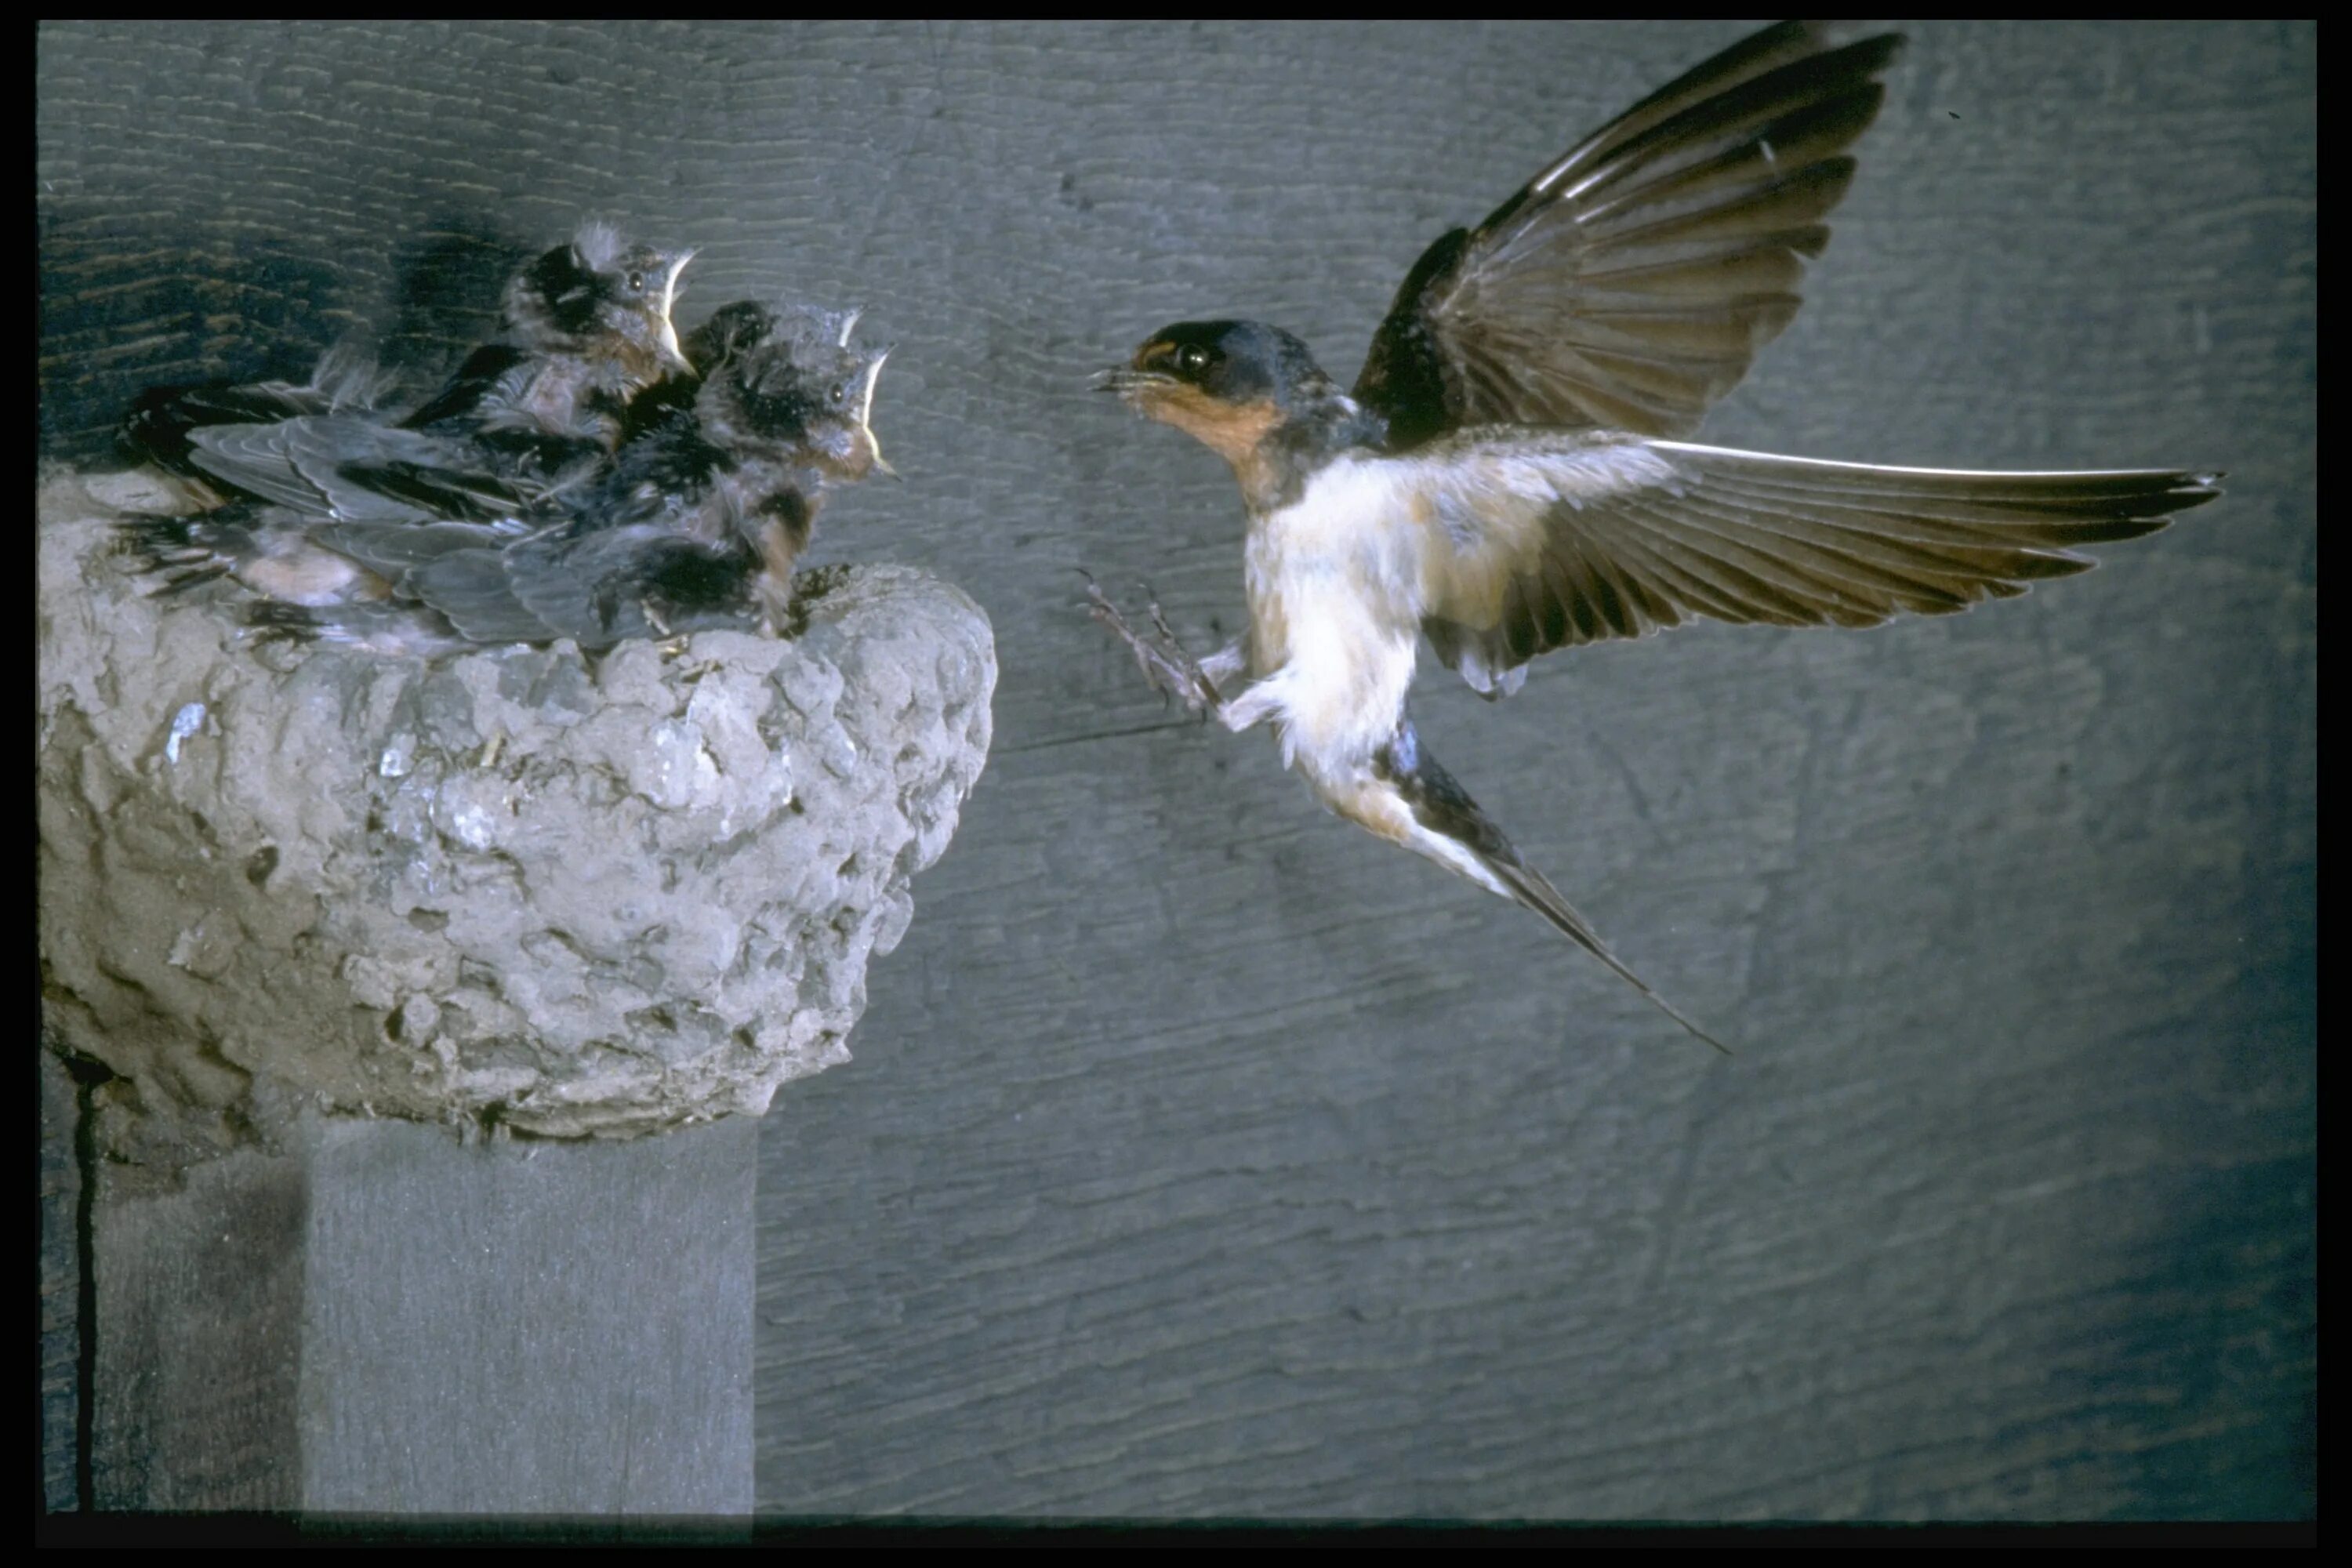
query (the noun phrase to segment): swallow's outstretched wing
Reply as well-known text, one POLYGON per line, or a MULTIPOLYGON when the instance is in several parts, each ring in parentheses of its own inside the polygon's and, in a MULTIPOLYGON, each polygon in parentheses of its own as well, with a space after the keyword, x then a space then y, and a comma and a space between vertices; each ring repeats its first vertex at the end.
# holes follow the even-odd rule
POLYGON ((2171 515, 2215 499, 2220 474, 2165 470, 2032 473, 1949 471, 1844 464, 1618 437, 1465 431, 1404 461, 1416 503, 1431 520, 1421 552, 1423 628, 1442 659, 1490 697, 1517 687, 1523 664, 1552 648, 1647 634, 1698 616, 1743 625, 1871 626, 1903 613, 1951 614, 1985 598, 2017 596, 2033 581, 2081 573, 2096 563, 2074 549, 2158 531, 2171 515))
POLYGON ((1409 274, 1376 338, 1353 395, 1389 421, 1389 449, 1402 452, 1454 428, 1490 424, 1616 429, 1654 436, 1686 436, 1795 314, 1803 258, 1820 254, 1829 236, 1822 220, 1844 195, 1855 166, 1844 152, 1876 116, 1885 91, 1875 79, 1902 43, 1892 34, 1834 47, 1815 27, 1790 22, 1752 36, 1669 84, 1564 154, 1472 231, 1454 229, 1430 247, 1409 274))
POLYGON ((1666 1001, 1610 951, 1592 926, 1575 910, 1542 874, 1527 864, 1499 828, 1423 746, 1410 723, 1401 723, 1391 740, 1373 755, 1370 779, 1360 798, 1332 803, 1346 815, 1439 865, 1532 910, 1609 967, 1690 1033, 1728 1055, 1728 1047, 1666 1001))

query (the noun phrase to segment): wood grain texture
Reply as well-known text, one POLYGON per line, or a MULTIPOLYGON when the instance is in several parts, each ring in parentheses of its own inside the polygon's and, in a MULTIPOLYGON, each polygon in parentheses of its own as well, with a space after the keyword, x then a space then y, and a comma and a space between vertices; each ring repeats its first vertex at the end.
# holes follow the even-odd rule
POLYGON ((37 1058, 40 1131, 38 1274, 41 1506, 51 1513, 70 1512, 81 1507, 79 1409, 81 1330, 79 1301, 82 1265, 79 1226, 82 1185, 74 1136, 79 1112, 77 1088, 61 1059, 46 1047, 37 1058))
POLYGON ((102 1169, 92 1215, 95 1334, 89 1494, 100 1511, 277 1511, 299 1507, 301 1427, 298 1414, 310 1175, 301 1159, 247 1148, 194 1168, 179 1187, 162 1191, 139 1170, 119 1165, 102 1169))
POLYGON ((444 1130, 390 1122, 330 1124, 310 1148, 313 1201, 307 1246, 301 1376, 301 1506, 326 1513, 745 1516, 753 1509, 751 1356, 757 1125, 732 1123, 627 1142, 499 1142, 459 1149, 444 1130))
POLYGON ((658 240, 700 244, 683 318, 757 289, 864 304, 892 357, 876 425, 908 481, 830 510, 814 558, 890 557, 941 570, 984 603, 1000 639, 996 752, 901 949, 877 966, 853 1064, 787 1091, 762 1131, 758 1498, 777 1512, 2000 1518, 2308 1515, 2315 1507, 2315 31, 2308 26, 1917 26, 1801 317, 1706 429, 1709 440, 1828 458, 1945 466, 2224 466, 2228 500, 2022 601, 1864 635, 1700 628, 1550 659, 1499 709, 1427 674, 1415 708, 1425 741, 1639 970, 1743 1049, 1719 1063, 1540 924, 1318 814, 1261 739, 1203 731, 1166 713, 1076 604, 1080 563, 1119 589, 1143 578, 1198 637, 1238 621, 1240 506, 1213 458, 1083 393, 1083 377, 1169 320, 1239 312, 1289 326, 1350 375, 1399 277, 1442 227, 1474 218, 1578 135, 1740 32, 1738 26, 932 27, 53 26, 38 37, 43 433, 53 452, 88 455, 131 393, 155 380, 296 368, 348 329, 430 359, 479 333, 504 261, 599 209, 658 240))

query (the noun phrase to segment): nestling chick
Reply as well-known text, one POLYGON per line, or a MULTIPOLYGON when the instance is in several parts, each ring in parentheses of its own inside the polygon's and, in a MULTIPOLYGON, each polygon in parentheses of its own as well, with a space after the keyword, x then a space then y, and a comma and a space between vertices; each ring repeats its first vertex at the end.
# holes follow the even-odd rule
POLYGON ((679 276, 694 251, 666 252, 629 242, 609 226, 592 220, 583 224, 572 242, 543 253, 509 279, 502 301, 502 339, 474 352, 442 392, 402 422, 406 427, 469 437, 499 452, 532 461, 542 473, 560 472, 588 449, 607 454, 619 445, 630 400, 668 373, 691 370, 671 319, 679 276))
POLYGON ((887 351, 868 353, 771 318, 756 331, 709 340, 705 374, 690 406, 668 406, 623 447, 604 474, 559 497, 562 519, 518 535, 511 525, 446 522, 429 526, 314 522, 301 531, 305 544, 331 552, 383 586, 376 595, 346 593, 334 604, 300 607, 286 600, 253 606, 248 620, 270 633, 405 654, 436 654, 488 645, 572 638, 587 649, 717 626, 776 629, 790 605, 792 564, 806 544, 824 493, 877 468, 879 450, 868 425, 874 385, 887 351))
POLYGON ((665 253, 625 242, 606 226, 587 223, 572 243, 548 250, 517 273, 505 289, 502 340, 474 351, 457 374, 424 405, 403 416, 384 406, 390 381, 348 350, 329 354, 311 384, 157 389, 139 398, 121 430, 123 444, 139 456, 236 499, 257 500, 349 521, 488 520, 520 509, 610 453, 618 443, 630 398, 686 361, 669 317, 678 275, 692 252, 665 253))

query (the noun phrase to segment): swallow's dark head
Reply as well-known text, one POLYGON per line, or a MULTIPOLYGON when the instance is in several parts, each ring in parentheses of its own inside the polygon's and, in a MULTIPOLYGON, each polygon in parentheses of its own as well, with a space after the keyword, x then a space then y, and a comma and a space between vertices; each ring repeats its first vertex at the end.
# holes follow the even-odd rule
POLYGON ((1296 416, 1334 396, 1334 388, 1302 342, 1279 329, 1252 321, 1174 323, 1140 345, 1128 366, 1103 373, 1094 380, 1097 389, 1115 392, 1140 413, 1185 431, 1227 458, 1238 468, 1254 460, 1261 443, 1296 416))
POLYGON ((527 265, 509 284, 504 302, 507 331, 525 349, 546 354, 572 354, 613 363, 629 379, 645 385, 665 370, 690 370, 671 320, 678 278, 693 251, 667 252, 628 242, 607 225, 585 222, 570 244, 554 247, 527 265))
POLYGON ((1305 343, 1286 331, 1256 321, 1179 322, 1153 335, 1139 348, 1129 365, 1097 374, 1095 387, 1118 394, 1132 408, 1188 433, 1228 459, 1252 508, 1264 510, 1294 500, 1316 465, 1342 450, 1377 439, 1378 429, 1316 363, 1305 343))

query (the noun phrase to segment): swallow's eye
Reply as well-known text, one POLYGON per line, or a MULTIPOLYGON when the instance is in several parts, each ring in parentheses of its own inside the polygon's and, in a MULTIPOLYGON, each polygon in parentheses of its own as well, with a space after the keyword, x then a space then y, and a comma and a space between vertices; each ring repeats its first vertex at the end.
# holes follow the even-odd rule
POLYGON ((645 274, 641 271, 631 271, 627 277, 627 286, 633 291, 642 291, 645 286, 645 274))
POLYGON ((830 387, 828 396, 830 404, 835 406, 843 405, 845 400, 845 389, 842 384, 836 383, 830 387))
POLYGON ((1212 357, 1210 350, 1197 344, 1180 347, 1175 355, 1175 362, 1180 374, 1191 376, 1196 376, 1205 372, 1211 364, 1212 357))

